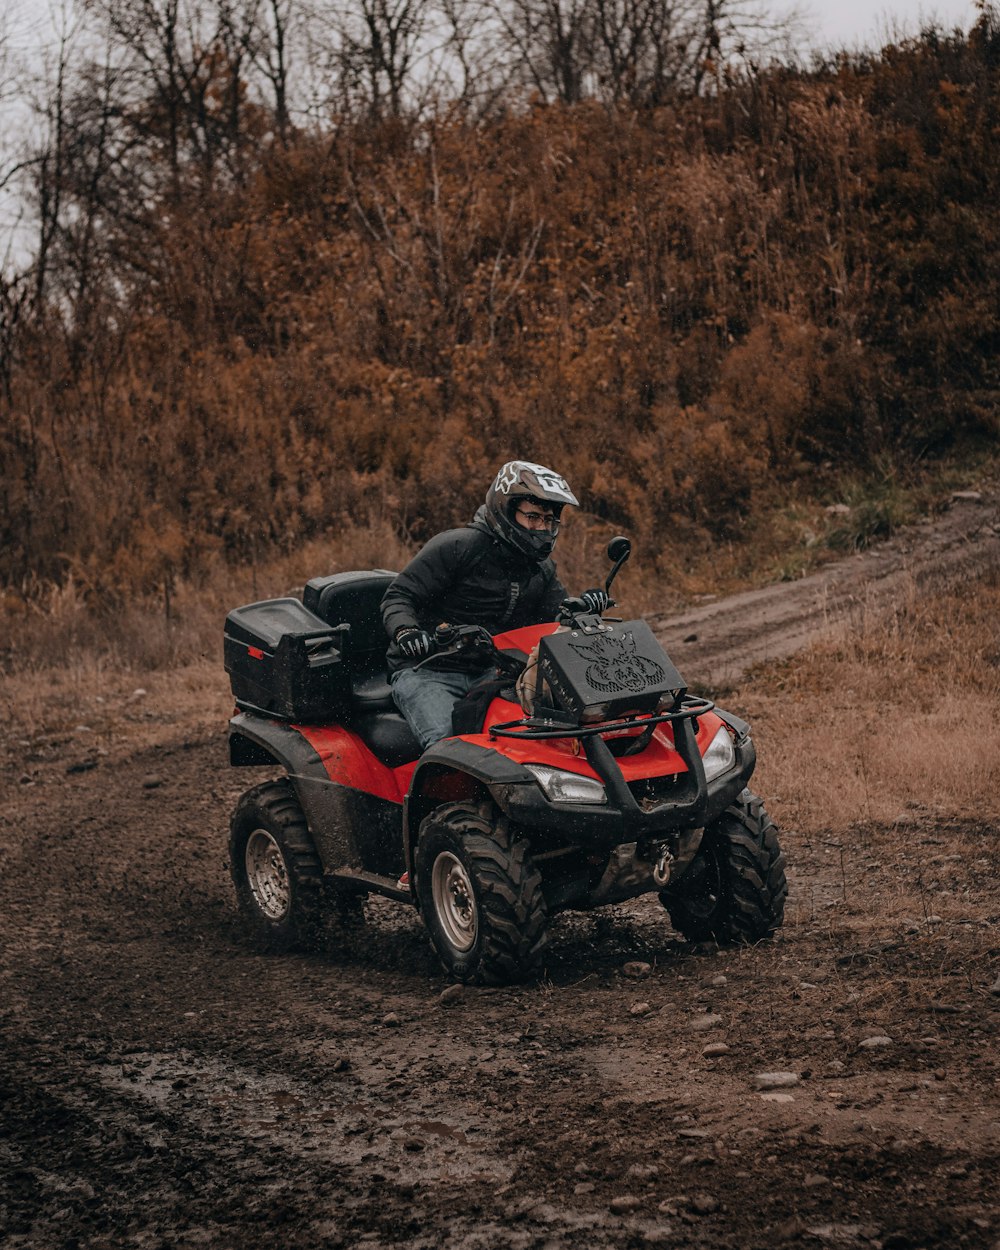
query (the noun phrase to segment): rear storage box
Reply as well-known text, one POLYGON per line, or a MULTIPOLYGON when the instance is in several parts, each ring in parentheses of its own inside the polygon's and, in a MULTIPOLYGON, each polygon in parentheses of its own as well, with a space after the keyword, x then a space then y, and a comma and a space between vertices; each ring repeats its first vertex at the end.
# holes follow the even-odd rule
POLYGON ((238 708, 262 713, 275 718, 303 722, 319 722, 334 719, 346 710, 349 696, 349 681, 342 654, 347 627, 332 627, 291 597, 254 603, 232 610, 226 618, 224 641, 224 660, 238 708))
POLYGON ((539 675, 549 684, 556 705, 582 723, 612 720, 630 713, 651 713, 670 706, 686 689, 686 684, 646 623, 640 619, 616 624, 605 623, 589 630, 565 630, 540 638, 538 659, 539 675))

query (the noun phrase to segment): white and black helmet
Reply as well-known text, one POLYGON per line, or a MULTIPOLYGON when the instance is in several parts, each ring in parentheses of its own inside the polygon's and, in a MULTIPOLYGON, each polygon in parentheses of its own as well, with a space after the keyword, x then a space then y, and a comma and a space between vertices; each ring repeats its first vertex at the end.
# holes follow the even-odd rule
POLYGON ((562 508, 566 505, 579 506, 578 501, 563 477, 545 466, 523 461, 511 461, 502 466, 487 493, 485 504, 487 521, 499 537, 523 554, 537 561, 545 559, 552 551, 558 531, 562 508), (554 526, 548 531, 531 531, 520 525, 514 515, 517 508, 526 499, 552 510, 555 516, 554 526))

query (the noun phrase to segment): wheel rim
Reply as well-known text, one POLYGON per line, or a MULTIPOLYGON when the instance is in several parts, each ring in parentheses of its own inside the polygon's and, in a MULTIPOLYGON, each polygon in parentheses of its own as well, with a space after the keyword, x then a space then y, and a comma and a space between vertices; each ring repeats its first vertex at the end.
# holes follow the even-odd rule
POLYGON ((287 868, 281 849, 272 835, 265 829, 257 828, 250 836, 247 842, 245 856, 246 876, 254 901, 261 912, 270 920, 277 921, 283 919, 289 910, 291 892, 287 868))
POLYGON ((466 952, 472 948, 476 940, 478 928, 477 906, 471 880, 462 862, 450 852, 442 852, 435 860, 432 871, 432 897, 435 910, 445 937, 450 945, 458 951, 466 952))

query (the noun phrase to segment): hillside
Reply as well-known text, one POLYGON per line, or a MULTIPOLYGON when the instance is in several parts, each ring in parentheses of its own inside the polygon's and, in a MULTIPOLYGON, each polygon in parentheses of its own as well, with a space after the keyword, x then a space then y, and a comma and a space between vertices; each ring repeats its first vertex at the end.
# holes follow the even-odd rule
MULTIPOLYGON (((586 532, 627 531, 654 559, 649 576, 679 577, 711 555, 751 570, 773 557, 790 510, 817 511, 853 492, 904 490, 944 456, 974 457, 995 441, 1000 347, 997 23, 990 8, 968 37, 931 31, 907 44, 809 69, 744 67, 656 103, 514 99, 485 116, 454 108, 375 120, 350 116, 300 129, 279 124, 253 92, 202 142, 203 114, 192 111, 167 163, 148 100, 131 100, 94 130, 94 80, 81 70, 58 150, 42 168, 62 171, 47 200, 53 212, 33 266, 5 278, 0 296, 0 578, 10 594, 29 597, 70 580, 96 603, 147 593, 170 603, 180 583, 291 552, 313 539, 360 547, 375 529, 414 543, 472 511, 497 465, 514 454, 558 465, 582 498, 586 532)), ((232 66, 213 61, 220 83, 232 66)))

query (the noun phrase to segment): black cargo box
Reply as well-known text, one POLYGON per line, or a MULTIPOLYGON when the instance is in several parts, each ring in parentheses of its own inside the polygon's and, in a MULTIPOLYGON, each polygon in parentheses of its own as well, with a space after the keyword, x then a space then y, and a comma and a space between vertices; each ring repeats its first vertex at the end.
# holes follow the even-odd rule
POLYGON ((243 710, 260 712, 274 718, 308 723, 332 720, 346 711, 351 687, 342 655, 347 628, 329 625, 292 597, 254 603, 232 610, 226 618, 224 641, 224 660, 237 706, 243 710))
POLYGON ((550 686, 556 706, 575 717, 578 722, 613 720, 631 713, 650 713, 668 708, 677 696, 685 692, 686 684, 644 620, 634 620, 622 623, 605 623, 588 630, 572 629, 545 636, 540 640, 538 662, 541 676, 550 686))

